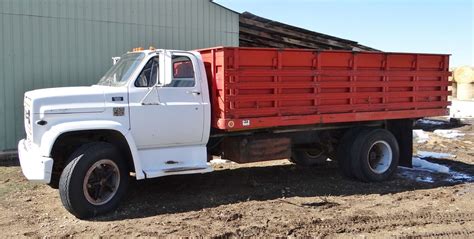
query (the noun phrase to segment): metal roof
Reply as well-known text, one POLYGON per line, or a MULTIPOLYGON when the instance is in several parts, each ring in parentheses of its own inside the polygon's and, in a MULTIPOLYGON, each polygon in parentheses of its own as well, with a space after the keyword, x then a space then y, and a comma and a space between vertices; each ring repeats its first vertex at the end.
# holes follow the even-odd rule
POLYGON ((255 47, 295 48, 302 48, 328 50, 340 50, 363 51, 379 51, 379 50, 366 46, 362 45, 355 41, 345 39, 328 35, 293 26, 264 18, 253 14, 249 12, 245 12, 240 15, 240 46, 255 47))

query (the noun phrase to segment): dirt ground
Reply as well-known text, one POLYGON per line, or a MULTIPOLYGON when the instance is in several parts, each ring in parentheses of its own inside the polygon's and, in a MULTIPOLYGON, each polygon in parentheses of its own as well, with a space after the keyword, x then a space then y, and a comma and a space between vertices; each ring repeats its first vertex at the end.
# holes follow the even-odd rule
MULTIPOLYGON (((263 236, 318 237, 399 237, 403 238, 426 237, 474 238, 474 136, 473 125, 454 128, 467 135, 456 139, 448 139, 436 136, 433 132, 426 132, 430 137, 427 143, 415 144, 415 150, 450 153, 457 157, 448 159, 425 159, 449 167, 455 174, 434 173, 417 169, 412 170, 401 168, 394 179, 383 183, 364 183, 352 181, 341 176, 336 162, 329 162, 327 166, 316 168, 303 168, 294 165, 285 160, 245 165, 227 163, 215 165, 216 172, 203 175, 192 175, 162 178, 154 180, 135 182, 131 185, 128 196, 116 212, 88 221, 81 221, 72 216, 63 208, 57 191, 43 185, 35 185, 25 180, 16 161, 3 161, 0 165, 0 237, 127 237, 188 236, 221 237, 263 236)), ((425 130, 432 131, 436 128, 453 126, 445 124, 440 126, 420 125, 425 130)))

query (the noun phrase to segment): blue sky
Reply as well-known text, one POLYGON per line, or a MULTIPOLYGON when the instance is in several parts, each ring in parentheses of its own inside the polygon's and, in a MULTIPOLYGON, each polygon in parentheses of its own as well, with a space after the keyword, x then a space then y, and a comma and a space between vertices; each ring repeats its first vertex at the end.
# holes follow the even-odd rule
POLYGON ((452 54, 451 66, 468 65, 474 65, 474 0, 357 0, 242 0, 214 0, 218 3, 239 12, 247 11, 263 17, 331 35, 357 41, 362 44, 385 51, 431 53, 445 53, 452 54))

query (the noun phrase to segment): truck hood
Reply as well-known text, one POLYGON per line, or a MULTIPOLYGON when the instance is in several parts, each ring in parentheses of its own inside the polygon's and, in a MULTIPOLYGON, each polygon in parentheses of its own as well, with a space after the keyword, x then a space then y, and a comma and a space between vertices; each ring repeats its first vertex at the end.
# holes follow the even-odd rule
POLYGON ((60 114, 83 113, 97 113, 105 111, 105 88, 98 86, 91 86, 89 87, 73 87, 53 88, 30 91, 25 93, 25 107, 29 107, 34 114, 60 114))

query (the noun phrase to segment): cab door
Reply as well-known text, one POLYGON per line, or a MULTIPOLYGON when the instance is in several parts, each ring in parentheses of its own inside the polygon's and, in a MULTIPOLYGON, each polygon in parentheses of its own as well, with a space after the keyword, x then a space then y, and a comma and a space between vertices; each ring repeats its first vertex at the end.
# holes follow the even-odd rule
POLYGON ((160 104, 158 108, 158 114, 156 120, 159 130, 157 138, 160 146, 182 146, 206 144, 203 140, 204 122, 204 116, 203 97, 201 83, 198 79, 201 79, 201 73, 197 59, 192 54, 184 52, 168 51, 164 51, 164 77, 160 81, 160 87, 157 88, 157 93, 160 104))

